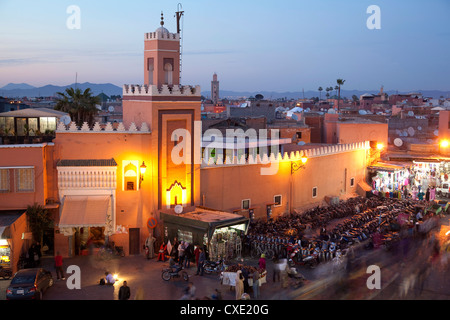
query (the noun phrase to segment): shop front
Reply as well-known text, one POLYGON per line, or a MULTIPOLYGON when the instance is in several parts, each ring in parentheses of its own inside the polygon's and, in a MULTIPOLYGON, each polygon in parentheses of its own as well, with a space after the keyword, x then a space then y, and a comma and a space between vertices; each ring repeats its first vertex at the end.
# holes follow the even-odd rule
POLYGON ((27 240, 24 235, 27 234, 26 214, 23 211, 17 212, 6 211, 8 212, 0 212, 0 267, 11 270, 12 274, 18 271, 18 266, 21 255, 22 256, 26 253, 28 248, 31 244, 31 240, 27 240))
POLYGON ((378 162, 373 165, 368 167, 368 171, 372 180, 370 181, 372 189, 375 194, 382 193, 392 193, 396 191, 401 191, 405 188, 411 188, 411 183, 409 165, 405 164, 394 163, 386 162, 378 162))
POLYGON ((85 255, 91 254, 98 248, 102 246, 108 241, 108 237, 112 235, 114 231, 111 217, 112 213, 112 197, 104 195, 95 195, 93 196, 65 196, 63 200, 61 213, 55 237, 59 239, 59 251, 62 251, 66 256, 85 255))
POLYGON ((164 242, 169 245, 173 245, 174 239, 187 242, 196 246, 202 246, 207 249, 208 258, 212 260, 216 260, 222 257, 226 257, 230 258, 240 255, 242 246, 242 240, 248 229, 249 219, 240 215, 236 214, 199 207, 193 208, 185 208, 184 213, 177 214, 170 212, 161 212, 161 219, 163 223, 164 231, 164 242))
POLYGON ((446 161, 441 161, 437 160, 421 160, 413 161, 414 185, 422 190, 435 189, 436 195, 440 197, 449 197, 450 195, 449 189, 450 183, 449 177, 450 173, 450 163, 446 161))

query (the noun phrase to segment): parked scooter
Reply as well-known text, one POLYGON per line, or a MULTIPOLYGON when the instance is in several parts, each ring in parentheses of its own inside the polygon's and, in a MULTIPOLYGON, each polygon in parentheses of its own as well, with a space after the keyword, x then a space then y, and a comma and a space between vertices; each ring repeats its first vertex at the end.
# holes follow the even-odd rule
POLYGON ((3 268, 5 267, 0 266, 0 277, 2 277, 4 279, 10 279, 12 276, 12 270, 8 268, 3 268))
POLYGON ((163 280, 168 281, 173 278, 178 278, 182 277, 185 281, 188 281, 189 277, 189 276, 186 271, 182 271, 182 268, 179 266, 173 266, 175 267, 170 267, 162 270, 162 274, 161 275, 163 280), (181 275, 180 273, 181 271, 181 275))
POLYGON ((223 260, 222 259, 216 262, 214 261, 205 261, 204 266, 204 272, 208 274, 215 273, 219 273, 225 270, 226 268, 226 267, 223 260))

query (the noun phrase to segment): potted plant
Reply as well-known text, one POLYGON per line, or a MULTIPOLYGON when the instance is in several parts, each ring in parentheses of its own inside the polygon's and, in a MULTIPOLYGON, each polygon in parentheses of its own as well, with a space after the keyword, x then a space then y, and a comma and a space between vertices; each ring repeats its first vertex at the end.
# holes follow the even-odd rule
POLYGON ((10 136, 14 134, 14 132, 11 128, 7 127, 5 127, 4 132, 5 136, 3 140, 5 145, 10 143, 10 136))
POLYGON ((42 134, 40 130, 38 129, 34 131, 35 133, 35 137, 33 139, 33 143, 42 143, 42 134))
POLYGON ((25 137, 24 138, 24 142, 25 144, 29 144, 30 142, 30 137, 29 135, 32 130, 27 123, 26 125, 25 123, 24 128, 24 133, 25 137))

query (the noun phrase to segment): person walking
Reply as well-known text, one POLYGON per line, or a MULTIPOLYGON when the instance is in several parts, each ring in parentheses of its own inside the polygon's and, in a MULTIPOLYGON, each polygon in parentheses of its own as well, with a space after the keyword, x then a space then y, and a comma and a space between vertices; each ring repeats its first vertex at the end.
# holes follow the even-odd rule
POLYGON ((266 268, 266 263, 265 254, 262 254, 258 262, 258 264, 259 268, 265 270, 266 268))
POLYGON ((277 255, 274 255, 273 264, 274 262, 273 273, 273 282, 275 282, 278 280, 279 283, 280 281, 281 265, 280 260, 279 260, 277 255))
POLYGON ((192 245, 190 243, 186 242, 185 247, 185 253, 184 268, 190 268, 190 264, 193 256, 192 247, 192 245))
POLYGON ((244 278, 241 270, 238 270, 236 274, 235 287, 235 296, 236 300, 241 300, 242 295, 244 292, 244 278))
POLYGON ((119 300, 129 300, 130 296, 130 289, 127 285, 127 281, 123 281, 123 285, 120 287, 118 296, 119 300))
POLYGON ((197 271, 196 275, 198 275, 203 276, 204 270, 204 263, 206 260, 206 256, 203 249, 201 248, 199 248, 200 253, 199 255, 197 271))
POLYGON ((194 254, 195 258, 196 267, 198 268, 198 264, 200 252, 200 248, 199 246, 195 246, 194 254))
POLYGON ((57 278, 57 280, 61 280, 59 279, 65 280, 63 269, 63 258, 58 250, 54 259, 56 272, 57 278))
POLYGON ((147 259, 153 259, 154 257, 154 244, 156 240, 157 239, 150 234, 147 238, 145 244, 146 249, 147 247, 147 259))
POLYGON ((181 241, 178 246, 178 262, 180 266, 184 266, 183 265, 185 254, 185 242, 183 241, 181 241))
POLYGON ((182 297, 178 300, 194 300, 195 298, 196 287, 194 286, 193 282, 189 282, 187 287, 184 289, 184 293, 182 297))
POLYGON ((254 299, 258 299, 260 295, 259 291, 260 287, 260 275, 257 269, 253 274, 253 293, 254 299))

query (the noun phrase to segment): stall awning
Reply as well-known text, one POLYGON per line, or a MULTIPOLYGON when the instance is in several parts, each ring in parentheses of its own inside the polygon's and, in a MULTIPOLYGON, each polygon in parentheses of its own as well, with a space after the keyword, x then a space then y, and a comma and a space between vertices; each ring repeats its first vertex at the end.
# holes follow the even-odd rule
POLYGON ((378 162, 368 167, 369 170, 394 172, 398 170, 402 170, 408 167, 408 165, 399 163, 385 162, 378 162))
POLYGON ((65 196, 65 197, 59 224, 59 228, 84 227, 101 227, 106 225, 106 220, 108 213, 111 209, 111 196, 65 196))
POLYGON ((191 211, 178 215, 161 212, 161 218, 165 223, 186 227, 192 230, 198 230, 208 234, 208 238, 210 239, 216 229, 241 224, 245 224, 247 229, 249 219, 237 214, 198 207, 191 211))

